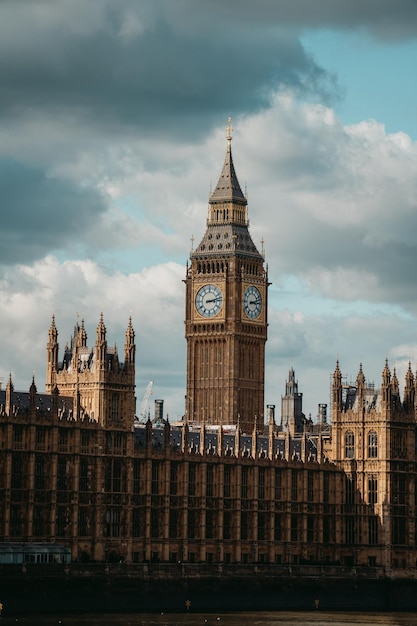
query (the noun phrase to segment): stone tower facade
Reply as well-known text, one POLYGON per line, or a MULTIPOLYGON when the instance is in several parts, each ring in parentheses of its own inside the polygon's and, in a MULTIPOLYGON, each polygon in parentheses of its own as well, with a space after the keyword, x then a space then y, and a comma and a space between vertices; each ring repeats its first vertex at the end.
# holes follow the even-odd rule
POLYGON ((105 323, 101 314, 97 328, 95 345, 91 348, 87 346, 87 334, 83 322, 74 326, 74 333, 69 344, 66 345, 62 361, 58 361, 58 333, 53 316, 49 331, 47 349, 46 393, 53 394, 57 390, 60 396, 72 397, 74 401, 74 419, 86 418, 92 421, 97 421, 106 428, 133 428, 135 411, 135 335, 131 319, 128 323, 124 348, 124 363, 119 361, 117 347, 109 348, 107 344, 105 323))
POLYGON ((353 547, 364 543, 369 564, 380 563, 387 567, 405 567, 416 566, 414 550, 417 527, 415 522, 417 494, 415 455, 416 418, 415 412, 416 382, 410 366, 406 375, 404 394, 401 402, 398 380, 395 371, 391 374, 387 361, 382 374, 381 388, 377 391, 373 385, 367 383, 361 365, 354 385, 344 385, 338 362, 333 375, 332 396, 332 442, 331 459, 345 473, 345 487, 343 493, 344 525, 343 533, 345 544, 352 547, 352 562, 364 557, 358 556, 358 549, 353 556, 353 547))
POLYGON ((262 426, 264 419, 264 378, 265 344, 267 337, 267 297, 268 279, 263 257, 253 243, 248 227, 247 199, 242 192, 234 168, 231 147, 231 130, 229 121, 227 132, 227 149, 223 168, 217 185, 210 197, 206 232, 197 248, 192 251, 186 275, 186 310, 185 321, 187 345, 187 379, 186 412, 187 420, 215 424, 240 424, 243 431, 251 432, 256 422, 262 426))

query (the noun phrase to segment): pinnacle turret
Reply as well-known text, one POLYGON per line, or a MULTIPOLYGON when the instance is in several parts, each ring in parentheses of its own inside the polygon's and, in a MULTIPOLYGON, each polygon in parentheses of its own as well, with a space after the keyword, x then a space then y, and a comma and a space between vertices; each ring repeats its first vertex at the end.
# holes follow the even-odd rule
POLYGON ((125 335, 124 356, 124 360, 125 368, 135 364, 135 349, 136 351, 135 342, 135 334, 132 323, 132 319, 130 316, 129 319, 128 324, 125 335))
POLYGON ((86 347, 87 345, 87 334, 85 329, 84 320, 83 318, 81 321, 81 326, 79 329, 77 339, 77 346, 82 347, 86 347))
POLYGON ((363 372, 362 363, 360 363, 359 371, 356 380, 356 384, 357 388, 363 388, 365 384, 365 377, 363 372))
POLYGON ((106 340, 106 328, 104 322, 103 313, 101 313, 99 323, 97 327, 96 338, 96 346, 97 344, 98 343, 105 342, 106 340))
POLYGON ((50 344, 51 343, 55 343, 56 342, 58 337, 58 333, 55 322, 55 316, 53 313, 48 335, 50 344))

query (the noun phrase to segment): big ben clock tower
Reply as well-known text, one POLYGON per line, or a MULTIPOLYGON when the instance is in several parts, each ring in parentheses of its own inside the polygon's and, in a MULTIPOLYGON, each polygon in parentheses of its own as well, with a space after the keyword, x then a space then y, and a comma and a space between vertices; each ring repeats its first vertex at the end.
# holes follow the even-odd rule
POLYGON ((238 420, 243 431, 252 432, 255 421, 262 427, 264 416, 264 386, 265 344, 267 337, 267 296, 268 280, 263 257, 254 244, 248 229, 247 199, 242 192, 234 169, 231 147, 231 128, 229 119, 226 156, 221 174, 216 187, 209 199, 207 229, 199 245, 191 253, 186 276, 186 302, 187 378, 186 414, 187 420, 214 424, 236 424, 238 420))

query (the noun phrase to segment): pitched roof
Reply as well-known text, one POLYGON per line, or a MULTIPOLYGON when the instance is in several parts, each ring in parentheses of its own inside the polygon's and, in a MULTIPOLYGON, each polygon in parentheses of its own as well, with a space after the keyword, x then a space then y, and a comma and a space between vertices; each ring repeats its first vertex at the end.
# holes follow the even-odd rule
POLYGON ((241 189, 234 167, 231 148, 231 138, 229 133, 227 140, 227 149, 224 164, 216 187, 209 199, 210 204, 214 204, 227 201, 232 201, 237 203, 246 205, 247 201, 241 189))

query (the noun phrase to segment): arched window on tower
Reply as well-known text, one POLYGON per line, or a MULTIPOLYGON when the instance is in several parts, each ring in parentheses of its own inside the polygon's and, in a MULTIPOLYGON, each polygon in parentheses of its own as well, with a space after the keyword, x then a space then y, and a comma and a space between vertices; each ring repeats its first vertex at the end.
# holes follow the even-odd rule
POLYGON ((355 456, 355 450, 354 433, 350 431, 348 431, 345 435, 345 458, 349 459, 353 459, 355 456))
POLYGON ((114 393, 112 396, 111 405, 111 418, 114 422, 118 419, 119 415, 119 399, 118 394, 114 393))
POLYGON ((368 458, 377 458, 378 456, 378 436, 376 432, 371 430, 368 434, 368 458))

